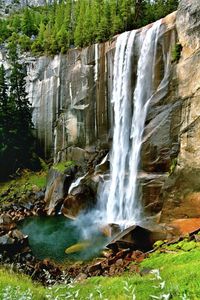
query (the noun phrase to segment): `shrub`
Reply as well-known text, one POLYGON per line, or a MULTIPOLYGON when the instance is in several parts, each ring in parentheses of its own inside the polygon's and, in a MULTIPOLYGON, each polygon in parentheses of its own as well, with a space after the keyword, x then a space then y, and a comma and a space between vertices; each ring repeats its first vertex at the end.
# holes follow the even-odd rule
POLYGON ((172 62, 176 62, 176 64, 179 60, 181 56, 182 46, 180 43, 177 43, 172 50, 172 62))

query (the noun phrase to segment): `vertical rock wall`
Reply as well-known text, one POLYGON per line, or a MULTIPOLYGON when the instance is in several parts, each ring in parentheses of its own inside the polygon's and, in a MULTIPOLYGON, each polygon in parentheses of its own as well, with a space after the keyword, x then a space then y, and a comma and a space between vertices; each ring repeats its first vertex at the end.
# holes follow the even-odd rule
POLYGON ((108 138, 111 119, 111 109, 108 99, 111 99, 112 81, 113 47, 114 42, 108 42, 103 44, 93 45, 82 50, 74 49, 69 51, 67 55, 58 55, 53 58, 41 57, 32 62, 28 67, 27 89, 30 100, 33 106, 33 120, 36 127, 36 135, 40 141, 40 145, 44 150, 46 158, 54 154, 55 160, 65 159, 66 150, 70 145, 83 148, 91 145, 100 143, 101 145, 108 142, 108 138))
POLYGON ((199 158, 200 154, 200 70, 200 2, 197 0, 182 0, 180 2, 176 20, 176 24, 179 42, 182 46, 181 56, 179 62, 174 68, 174 81, 176 84, 173 89, 173 93, 179 100, 181 104, 181 109, 180 122, 176 124, 179 129, 177 132, 180 144, 179 153, 174 171, 168 178, 163 189, 161 198, 163 202, 161 221, 178 218, 195 218, 200 216, 200 162, 199 158))

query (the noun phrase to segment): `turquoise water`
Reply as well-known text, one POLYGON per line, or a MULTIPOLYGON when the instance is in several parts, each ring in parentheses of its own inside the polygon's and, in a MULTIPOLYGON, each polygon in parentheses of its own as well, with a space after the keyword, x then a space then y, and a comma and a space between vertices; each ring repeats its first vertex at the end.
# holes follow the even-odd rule
POLYGON ((70 220, 62 216, 53 216, 51 217, 32 217, 28 218, 21 222, 20 227, 19 225, 21 231, 29 236, 29 243, 34 255, 39 259, 50 258, 56 261, 73 260, 87 260, 98 255, 103 248, 106 244, 107 238, 103 236, 97 228, 94 228, 94 224, 90 224, 86 219, 85 222, 79 222, 70 220), (85 249, 79 252, 71 254, 66 254, 65 249, 77 243, 84 242, 85 239, 90 245, 85 249))

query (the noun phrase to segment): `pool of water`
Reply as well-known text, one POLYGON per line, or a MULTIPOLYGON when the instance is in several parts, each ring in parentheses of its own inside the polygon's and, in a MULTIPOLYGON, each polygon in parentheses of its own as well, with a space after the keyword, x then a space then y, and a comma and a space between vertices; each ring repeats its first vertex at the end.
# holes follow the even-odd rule
POLYGON ((34 255, 39 259, 50 258, 56 261, 73 260, 86 260, 91 258, 97 256, 107 243, 107 238, 101 234, 99 230, 92 224, 89 221, 85 220, 85 222, 79 222, 70 220, 62 216, 53 216, 51 217, 31 217, 24 220, 19 224, 19 229, 25 234, 29 235, 29 243, 34 255), (83 249, 74 253, 66 254, 65 250, 71 246, 72 246, 78 243, 87 245, 80 248, 84 248, 83 249))

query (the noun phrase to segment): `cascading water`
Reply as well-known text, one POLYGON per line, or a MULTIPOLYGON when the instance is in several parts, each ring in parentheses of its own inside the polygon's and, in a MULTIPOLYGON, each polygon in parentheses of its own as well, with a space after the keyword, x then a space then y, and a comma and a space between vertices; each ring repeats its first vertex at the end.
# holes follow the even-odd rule
POLYGON ((141 217, 141 206, 137 192, 137 176, 140 159, 140 152, 145 122, 148 106, 152 98, 157 94, 161 95, 168 78, 169 72, 169 59, 166 58, 163 50, 164 68, 164 76, 156 90, 154 84, 155 71, 157 48, 161 25, 161 21, 156 21, 151 28, 144 28, 140 33, 137 31, 126 32, 120 35, 117 39, 114 63, 114 75, 112 99, 114 110, 114 126, 113 143, 111 155, 111 176, 110 180, 104 183, 100 190, 100 201, 104 211, 103 218, 106 223, 130 224, 138 222, 141 217), (137 66, 136 83, 134 85, 132 72, 135 63, 137 66), (138 62, 134 62, 136 56, 138 56, 138 62), (139 42, 139 46, 137 35, 140 35, 139 42))

